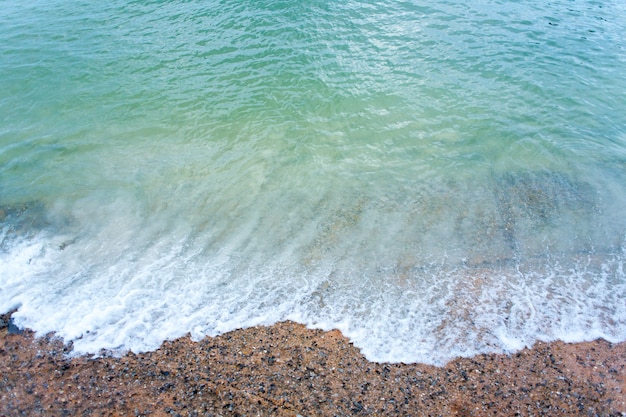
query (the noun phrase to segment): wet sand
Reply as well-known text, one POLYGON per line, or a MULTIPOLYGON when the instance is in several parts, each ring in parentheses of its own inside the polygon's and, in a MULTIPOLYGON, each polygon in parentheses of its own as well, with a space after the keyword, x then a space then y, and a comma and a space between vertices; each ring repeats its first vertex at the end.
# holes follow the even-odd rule
POLYGON ((52 334, 36 338, 30 330, 19 331, 10 325, 10 314, 0 315, 0 416, 37 416, 197 416, 230 415, 290 416, 399 415, 430 416, 534 416, 539 415, 626 416, 626 343, 612 344, 603 340, 577 344, 541 343, 512 355, 481 355, 471 358, 458 358, 442 368, 420 364, 383 364, 368 362, 339 331, 311 330, 292 322, 240 330, 194 342, 187 337, 165 342, 157 351, 139 354, 129 353, 121 357, 109 356, 67 358, 71 347, 52 334))

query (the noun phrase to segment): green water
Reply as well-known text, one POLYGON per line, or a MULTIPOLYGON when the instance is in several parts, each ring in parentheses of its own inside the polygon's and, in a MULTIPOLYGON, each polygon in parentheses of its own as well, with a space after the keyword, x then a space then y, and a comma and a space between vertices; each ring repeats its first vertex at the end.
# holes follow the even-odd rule
POLYGON ((0 311, 18 307, 17 320, 39 331, 58 331, 81 351, 153 349, 164 339, 191 332, 196 337, 289 318, 321 328, 339 327, 373 360, 442 362, 456 355, 517 349, 536 340, 626 339, 626 279, 624 274, 626 219, 626 7, 620 2, 570 1, 517 3, 508 1, 385 2, 265 1, 114 1, 103 4, 64 1, 0 1, 0 311))

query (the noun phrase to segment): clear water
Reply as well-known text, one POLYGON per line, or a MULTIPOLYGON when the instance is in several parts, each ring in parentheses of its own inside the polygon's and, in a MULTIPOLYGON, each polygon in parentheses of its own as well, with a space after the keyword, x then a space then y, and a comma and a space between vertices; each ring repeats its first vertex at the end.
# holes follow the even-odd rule
POLYGON ((15 320, 42 333, 53 331, 73 342, 76 352, 149 350, 167 339, 191 333, 194 338, 289 319, 319 328, 340 328, 370 360, 442 363, 458 355, 514 351, 539 340, 626 339, 626 7, 622 1, 348 1, 138 1, 0 0, 0 311, 19 307, 15 320))

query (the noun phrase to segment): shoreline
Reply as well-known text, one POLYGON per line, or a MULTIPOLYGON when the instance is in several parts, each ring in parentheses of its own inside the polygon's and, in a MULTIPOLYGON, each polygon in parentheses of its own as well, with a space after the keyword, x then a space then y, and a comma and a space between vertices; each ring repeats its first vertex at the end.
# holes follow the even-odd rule
POLYGON ((187 337, 165 342, 155 351, 138 354, 130 352, 120 357, 104 355, 97 358, 82 356, 67 358, 71 348, 52 334, 36 338, 31 330, 9 330, 9 313, 0 316, 0 416, 35 415, 193 416, 234 415, 324 416, 331 415, 583 415, 626 416, 626 342, 614 344, 601 339, 584 343, 542 342, 513 354, 483 354, 468 358, 457 358, 442 367, 420 364, 373 363, 368 361, 339 331, 311 330, 300 324, 288 322, 237 330, 196 342, 187 337))

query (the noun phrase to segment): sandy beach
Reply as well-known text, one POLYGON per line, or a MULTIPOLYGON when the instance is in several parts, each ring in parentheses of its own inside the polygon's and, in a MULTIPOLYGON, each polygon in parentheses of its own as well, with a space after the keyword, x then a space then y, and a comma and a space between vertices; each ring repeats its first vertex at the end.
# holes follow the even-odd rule
POLYGON ((0 416, 38 415, 55 416, 208 416, 227 415, 332 416, 336 415, 497 416, 578 415, 583 416, 623 416, 626 412, 626 343, 612 344, 603 340, 577 344, 543 343, 510 355, 481 355, 471 358, 459 358, 442 367, 414 364, 383 364, 369 362, 339 331, 310 330, 299 324, 285 321, 272 326, 243 329, 195 342, 187 337, 165 342, 156 351, 115 357, 104 352, 98 357, 70 357, 71 347, 52 334, 35 338, 33 332, 14 328, 8 313, 0 317, 0 416))

